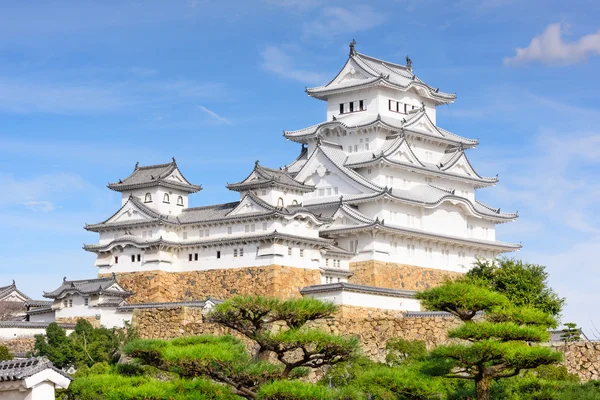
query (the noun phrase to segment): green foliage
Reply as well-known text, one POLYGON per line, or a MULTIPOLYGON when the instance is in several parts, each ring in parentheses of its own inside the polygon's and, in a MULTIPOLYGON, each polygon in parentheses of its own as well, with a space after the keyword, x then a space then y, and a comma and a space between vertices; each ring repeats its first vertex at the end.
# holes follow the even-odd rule
POLYGON ((63 368, 75 364, 76 356, 74 353, 72 344, 66 334, 66 331, 56 323, 51 323, 46 329, 46 335, 35 335, 34 352, 35 356, 45 356, 58 368, 63 368))
POLYGON ((7 347, 3 345, 0 345, 0 361, 4 361, 11 360, 13 359, 13 355, 12 355, 7 347))
POLYGON ((365 371, 379 364, 374 362, 366 356, 357 356, 357 357, 349 361, 336 364, 330 367, 319 383, 322 385, 331 385, 335 387, 347 387, 354 381, 356 377, 365 371))
POLYGON ((581 331, 577 328, 577 324, 575 323, 569 322, 564 324, 565 328, 562 330, 561 339, 566 342, 575 342, 580 340, 581 336, 581 331))
POLYGON ((578 383, 580 380, 579 376, 575 374, 570 374, 567 369, 564 365, 543 365, 538 367, 527 372, 527 375, 550 381, 560 381, 578 383))
POLYGON ((454 338, 472 341, 481 341, 489 339, 495 339, 501 341, 520 341, 539 342, 546 341, 549 336, 547 330, 542 327, 534 326, 526 326, 517 324, 513 322, 496 322, 482 321, 477 323, 466 323, 457 328, 449 330, 448 335, 450 338, 454 338))
POLYGON ((351 388, 337 389, 332 389, 322 386, 299 381, 278 381, 262 386, 258 393, 258 398, 262 400, 312 400, 316 399, 323 400, 361 400, 365 398, 361 393, 351 388))
POLYGON ((464 321, 469 321, 473 319, 477 312, 488 311, 509 305, 508 299, 504 296, 491 290, 485 288, 465 281, 449 281, 439 286, 422 292, 417 293, 416 297, 421 300, 421 305, 429 310, 447 311, 464 321))
POLYGON ((583 384, 579 384, 573 381, 542 379, 537 378, 533 376, 521 376, 504 380, 494 385, 492 389, 492 398, 506 400, 600 400, 600 381, 594 381, 583 384))
POLYGON ((126 377, 114 374, 103 374, 78 377, 74 380, 66 391, 62 391, 63 399, 92 400, 143 400, 147 399, 158 400, 207 400, 211 399, 220 400, 233 400, 238 398, 226 387, 214 384, 204 379, 187 380, 177 379, 164 382, 144 376, 126 377))
POLYGON ((427 349, 424 341, 416 340, 406 340, 402 338, 396 338, 389 340, 386 344, 386 349, 388 352, 386 356, 386 363, 391 366, 398 366, 402 364, 423 360, 427 355, 427 349))
POLYGON ((534 325, 548 327, 556 327, 557 323, 555 318, 551 315, 539 309, 527 306, 520 306, 518 307, 511 304, 500 308, 496 308, 486 314, 486 318, 488 321, 497 322, 513 322, 519 325, 534 325))
POLYGON ((475 262, 474 267, 466 275, 467 280, 481 284, 488 288, 506 296, 514 306, 530 306, 541 310, 548 314, 555 316, 559 315, 565 303, 565 299, 558 296, 556 292, 548 286, 548 275, 544 266, 526 263, 519 260, 504 258, 494 260, 484 260, 480 259, 475 262))

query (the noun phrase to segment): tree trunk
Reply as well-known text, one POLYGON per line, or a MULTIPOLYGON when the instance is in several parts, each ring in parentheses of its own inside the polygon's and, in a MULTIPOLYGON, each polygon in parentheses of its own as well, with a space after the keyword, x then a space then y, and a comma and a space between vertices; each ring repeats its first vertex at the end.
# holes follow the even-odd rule
POLYGON ((484 376, 475 380, 476 388, 476 400, 490 400, 491 392, 491 388, 492 378, 488 376, 484 376))

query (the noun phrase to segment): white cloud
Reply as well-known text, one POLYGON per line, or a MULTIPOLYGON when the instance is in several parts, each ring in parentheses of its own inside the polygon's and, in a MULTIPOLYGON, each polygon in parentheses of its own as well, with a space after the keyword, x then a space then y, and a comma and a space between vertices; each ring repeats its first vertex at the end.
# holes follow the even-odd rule
POLYGON ((200 109, 209 115, 215 120, 222 123, 230 125, 233 125, 232 121, 218 114, 203 106, 198 106, 199 110, 200 109))
POLYGON ((55 205, 51 202, 46 200, 41 201, 33 200, 29 200, 22 203, 22 204, 28 208, 33 211, 40 212, 49 212, 54 210, 55 209, 55 205))
POLYGON ((261 65, 263 69, 285 78, 294 80, 309 84, 318 84, 324 82, 326 78, 322 74, 304 69, 295 67, 291 58, 288 54, 279 48, 272 46, 268 46, 261 53, 262 60, 261 65))
POLYGON ((550 65, 568 65, 575 64, 586 59, 590 55, 600 55, 600 30, 595 33, 583 36, 576 41, 568 43, 563 41, 562 34, 567 27, 560 24, 562 23, 555 23, 548 26, 542 34, 533 38, 528 47, 524 48, 517 48, 515 57, 506 57, 504 60, 505 65, 513 65, 524 64, 530 62, 539 62, 550 65))
POLYGON ((329 37, 369 30, 385 22, 386 19, 384 14, 375 11, 372 7, 363 5, 352 7, 325 7, 322 11, 320 16, 315 20, 304 25, 304 33, 306 37, 317 36, 329 37))

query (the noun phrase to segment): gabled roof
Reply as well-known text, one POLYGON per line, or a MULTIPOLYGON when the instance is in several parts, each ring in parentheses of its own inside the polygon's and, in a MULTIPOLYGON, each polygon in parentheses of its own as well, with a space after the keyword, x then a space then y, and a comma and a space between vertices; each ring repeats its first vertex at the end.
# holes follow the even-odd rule
POLYGON ((328 129, 332 130, 337 128, 342 130, 363 128, 379 126, 384 127, 397 134, 404 132, 405 134, 438 141, 448 144, 455 145, 464 144, 462 146, 473 147, 478 144, 478 139, 470 139, 462 137, 436 126, 427 115, 426 110, 420 109, 420 110, 408 115, 404 118, 399 118, 386 115, 377 115, 366 113, 350 114, 338 117, 333 120, 320 123, 303 129, 292 131, 284 131, 284 137, 295 142, 304 143, 321 135, 324 130, 328 129))
POLYGON ((308 150, 303 144, 299 155, 292 163, 288 164, 285 168, 290 175, 295 176, 297 173, 302 167, 305 164, 308 159, 308 150))
POLYGON ((378 230, 383 232, 394 233, 411 237, 430 240, 434 238, 438 240, 454 244, 488 248, 496 251, 507 252, 518 250, 523 246, 520 244, 509 243, 498 241, 493 241, 469 238, 424 231, 420 229, 411 228, 388 225, 383 221, 377 219, 374 223, 357 226, 337 228, 335 227, 324 229, 319 232, 326 236, 334 236, 344 234, 378 230))
POLYGON ((416 156, 404 135, 396 135, 394 136, 389 136, 383 146, 376 152, 368 152, 354 153, 349 156, 345 165, 349 168, 360 168, 381 163, 388 165, 422 171, 434 175, 441 175, 455 180, 466 181, 473 184, 478 188, 496 184, 498 181, 498 177, 483 177, 476 173, 469 161, 464 153, 464 148, 460 146, 452 149, 438 164, 423 162, 416 156), (468 174, 452 171, 452 167, 458 163, 460 159, 464 159, 465 164, 470 169, 468 174), (394 158, 394 155, 404 149, 409 160, 399 160, 394 158))
POLYGON ((336 283, 314 285, 305 287, 300 290, 301 295, 341 291, 355 292, 362 293, 380 295, 393 297, 414 298, 417 291, 398 289, 393 289, 371 286, 341 282, 336 283))
POLYGON ((161 214, 147 206, 134 195, 130 194, 129 198, 121 208, 116 212, 104 221, 96 224, 86 224, 84 229, 95 232, 104 229, 112 227, 130 227, 152 223, 176 223, 176 218, 166 215, 161 214), (142 219, 135 219, 128 221, 110 221, 127 208, 134 208, 147 218, 142 219))
POLYGON ((335 78, 325 85, 306 89, 307 94, 317 99, 326 100, 329 95, 336 94, 358 89, 362 89, 377 85, 405 91, 413 88, 420 96, 430 99, 436 104, 446 104, 451 103, 456 99, 456 95, 442 92, 426 84, 414 74, 411 67, 385 61, 353 51, 351 51, 348 59, 335 78))
POLYGON ((339 172, 341 176, 345 176, 361 186, 366 192, 380 191, 382 188, 351 169, 345 167, 344 165, 347 159, 347 155, 339 145, 319 140, 315 149, 306 162, 300 171, 296 174, 295 179, 299 181, 307 178, 310 171, 310 165, 312 160, 322 155, 333 164, 333 167, 339 172))
POLYGON ((80 280, 70 280, 64 279, 60 287, 50 292, 44 292, 44 297, 56 299, 62 297, 68 293, 77 293, 82 295, 105 294, 112 296, 121 297, 125 298, 131 296, 132 292, 123 290, 117 282, 115 277, 111 276, 112 277, 80 280))
POLYGON ((285 169, 281 170, 277 170, 261 166, 257 160, 253 170, 243 181, 236 183, 227 185, 228 189, 236 191, 243 191, 268 187, 280 187, 305 192, 309 192, 314 190, 314 186, 305 185, 295 180, 285 169))
POLYGON ((184 191, 185 192, 192 193, 200 191, 202 187, 198 185, 191 184, 181 173, 177 166, 174 157, 172 162, 165 164, 161 164, 146 166, 139 166, 137 163, 133 172, 126 178, 117 182, 108 184, 108 188, 119 192, 128 190, 158 186, 162 186, 184 191))
POLYGON ((296 242, 319 246, 327 246, 333 243, 333 240, 316 237, 312 237, 300 236, 279 232, 275 230, 271 232, 246 235, 230 235, 214 238, 207 238, 199 240, 181 242, 177 242, 166 240, 161 237, 155 240, 144 240, 132 236, 126 239, 118 238, 107 244, 100 244, 84 245, 84 250, 92 252, 102 252, 109 251, 115 247, 125 245, 134 245, 141 248, 160 246, 176 249, 195 247, 212 247, 224 245, 262 241, 275 241, 279 240, 296 242))
POLYGON ((11 381, 18 381, 23 380, 45 370, 49 369, 57 373, 70 380, 73 380, 68 374, 57 368, 45 357, 34 357, 34 358, 6 361, 0 362, 0 382, 11 381))
POLYGON ((18 289, 14 280, 13 280, 12 284, 6 286, 0 287, 0 301, 2 301, 14 292, 16 294, 23 299, 23 301, 31 301, 32 299, 28 296, 19 290, 18 289))

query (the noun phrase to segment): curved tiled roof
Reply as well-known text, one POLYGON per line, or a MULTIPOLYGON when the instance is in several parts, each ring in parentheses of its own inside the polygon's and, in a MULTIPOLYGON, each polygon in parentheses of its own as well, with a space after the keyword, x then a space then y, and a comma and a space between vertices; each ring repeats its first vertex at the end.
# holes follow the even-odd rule
POLYGON ((234 236, 233 235, 212 239, 206 239, 193 241, 177 242, 169 241, 161 238, 154 240, 142 240, 132 236, 125 239, 118 238, 107 244, 101 244, 83 245, 84 250, 94 252, 101 252, 108 251, 116 246, 131 245, 142 248, 157 246, 163 246, 175 248, 202 247, 211 247, 229 244, 269 240, 284 240, 302 243, 322 246, 332 244, 333 240, 322 238, 312 238, 282 233, 276 230, 272 232, 263 234, 234 236))
POLYGON ((413 87, 422 90, 422 95, 431 99, 437 104, 446 104, 451 103, 455 100, 456 95, 441 92, 437 89, 431 87, 414 75, 411 68, 382 60, 356 52, 352 52, 344 66, 336 76, 327 85, 305 89, 307 94, 318 99, 326 100, 329 95, 355 89, 367 87, 378 84, 405 91, 413 87), (337 82, 338 78, 348 63, 353 63, 361 69, 366 76, 364 79, 356 79, 341 83, 337 82))
POLYGON ((442 234, 433 232, 428 232, 418 229, 395 226, 384 224, 384 221, 376 220, 374 223, 357 226, 338 228, 328 228, 321 230, 321 233, 327 236, 331 236, 376 229, 385 231, 423 239, 430 239, 435 238, 439 240, 464 245, 473 245, 486 247, 491 249, 505 252, 518 250, 522 247, 521 244, 516 244, 497 241, 492 241, 469 238, 458 237, 458 236, 442 234))
POLYGON ((361 285, 342 282, 338 282, 338 283, 314 285, 305 287, 300 290, 300 293, 304 295, 306 294, 330 292, 337 291, 346 291, 363 293, 381 295, 395 297, 414 298, 416 291, 396 289, 392 289, 372 286, 361 285))
POLYGON ((103 294, 108 294, 112 296, 123 297, 129 297, 133 292, 108 289, 113 285, 118 284, 114 276, 105 278, 88 279, 82 280, 68 280, 64 279, 60 287, 50 292, 44 292, 44 297, 51 298, 59 298, 66 293, 78 293, 82 295, 103 294))
POLYGON ((242 191, 273 186, 296 190, 303 192, 309 192, 315 189, 313 186, 306 185, 297 181, 285 170, 277 170, 261 166, 257 161, 251 174, 242 181, 237 183, 226 185, 229 190, 242 191), (250 180, 253 175, 254 179, 250 180))
POLYGON ((11 381, 16 381, 23 380, 45 370, 50 369, 71 380, 74 379, 63 371, 53 366, 53 364, 45 357, 33 357, 35 358, 19 359, 8 361, 4 361, 0 362, 0 382, 11 381))
POLYGON ((117 191, 122 191, 157 186, 163 186, 181 190, 185 192, 192 193, 202 190, 201 186, 192 184, 179 172, 184 182, 179 182, 166 178, 178 169, 175 159, 171 163, 146 166, 139 166, 136 164, 134 171, 126 178, 117 182, 108 184, 108 188, 117 191))
POLYGON ((203 308, 206 304, 209 301, 215 304, 220 304, 224 301, 209 297, 205 300, 195 300, 176 302, 158 302, 152 303, 130 304, 125 304, 118 307, 118 311, 126 312, 128 311, 132 311, 136 309, 146 309, 157 308, 161 309, 168 308, 189 307, 196 308, 203 308))
POLYGON ((385 115, 376 115, 365 113, 360 113, 353 115, 343 116, 330 121, 326 121, 303 129, 292 131, 284 131, 284 135, 287 139, 302 143, 306 142, 307 139, 314 138, 320 134, 322 130, 329 128, 330 129, 338 127, 345 130, 350 129, 356 129, 377 126, 383 126, 390 130, 399 132, 404 131, 405 134, 412 135, 435 140, 454 145, 461 144, 465 146, 474 146, 478 144, 478 140, 465 138, 438 127, 433 124, 427 115, 426 111, 420 109, 420 111, 410 115, 405 118, 397 118, 385 115), (424 117, 434 128, 434 132, 430 132, 414 127, 424 117))

